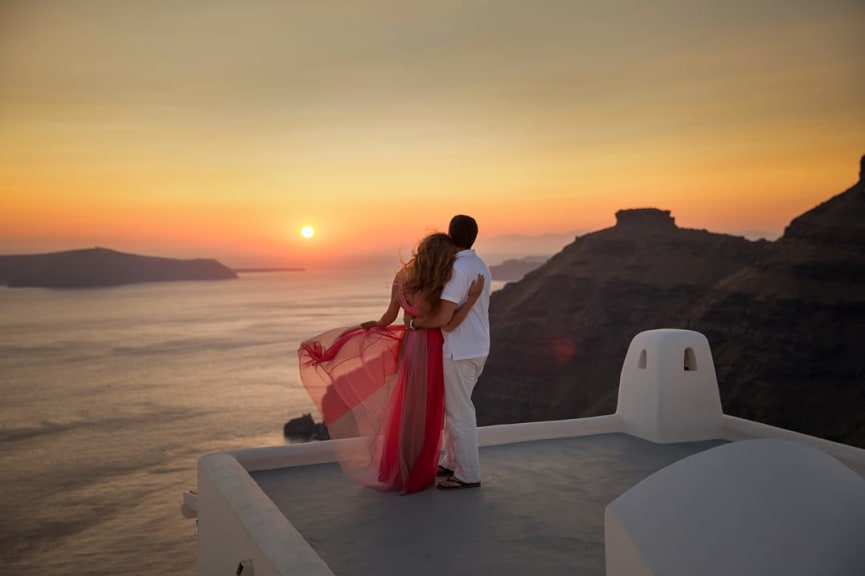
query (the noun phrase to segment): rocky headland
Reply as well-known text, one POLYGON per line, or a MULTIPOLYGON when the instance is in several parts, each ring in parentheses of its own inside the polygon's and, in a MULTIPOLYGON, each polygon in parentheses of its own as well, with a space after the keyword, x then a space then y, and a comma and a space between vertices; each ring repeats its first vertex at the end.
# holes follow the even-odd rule
POLYGON ((615 412, 619 371, 631 338, 640 331, 658 328, 687 328, 705 333, 712 347, 724 412, 865 448, 865 354, 861 353, 865 336, 865 160, 863 156, 858 184, 794 219, 780 239, 771 242, 678 227, 669 212, 651 208, 619 211, 616 226, 581 236, 544 264, 492 295, 490 313, 493 348, 474 395, 480 425, 593 416, 615 412))
POLYGON ((237 278, 237 274, 214 259, 176 259, 129 254, 103 248, 93 248, 52 253, 31 255, 12 255, 0 256, 0 283, 12 287, 77 288, 115 286, 133 283, 202 280, 220 280, 237 278))

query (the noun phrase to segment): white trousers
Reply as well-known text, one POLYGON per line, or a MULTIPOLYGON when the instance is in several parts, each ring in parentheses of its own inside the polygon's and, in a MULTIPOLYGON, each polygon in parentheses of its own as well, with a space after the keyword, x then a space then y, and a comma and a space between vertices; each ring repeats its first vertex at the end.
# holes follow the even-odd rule
POLYGON ((487 357, 460 360, 444 359, 443 368, 445 403, 445 425, 443 438, 444 452, 440 464, 454 471, 454 476, 464 482, 480 482, 480 467, 477 434, 477 426, 475 409, 471 397, 473 390, 482 371, 487 357))

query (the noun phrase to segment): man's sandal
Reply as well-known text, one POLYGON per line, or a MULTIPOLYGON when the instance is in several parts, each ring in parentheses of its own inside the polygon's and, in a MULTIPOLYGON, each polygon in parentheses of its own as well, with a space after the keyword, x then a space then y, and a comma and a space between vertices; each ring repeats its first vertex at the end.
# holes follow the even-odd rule
POLYGON ((466 488, 481 487, 481 482, 464 482, 451 475, 445 480, 441 481, 437 484, 437 488, 443 490, 453 490, 466 488))
POLYGON ((454 472, 453 470, 447 468, 442 466, 443 465, 438 465, 437 473, 436 476, 439 477, 448 477, 453 476, 454 472))

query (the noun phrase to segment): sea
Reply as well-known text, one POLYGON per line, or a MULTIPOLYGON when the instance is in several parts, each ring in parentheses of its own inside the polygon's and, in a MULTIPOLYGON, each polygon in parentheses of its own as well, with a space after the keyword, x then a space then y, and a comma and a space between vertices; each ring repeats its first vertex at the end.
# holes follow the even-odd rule
POLYGON ((182 491, 196 488, 196 462, 203 454, 232 449, 286 444, 282 426, 290 419, 310 412, 317 421, 320 417, 299 381, 296 350, 301 341, 329 329, 378 318, 387 307, 394 269, 362 269, 351 272, 322 270, 242 273, 236 280, 139 284, 108 288, 64 290, 0 287, 0 540, 0 573, 22 575, 196 574, 196 522, 180 515, 182 491))

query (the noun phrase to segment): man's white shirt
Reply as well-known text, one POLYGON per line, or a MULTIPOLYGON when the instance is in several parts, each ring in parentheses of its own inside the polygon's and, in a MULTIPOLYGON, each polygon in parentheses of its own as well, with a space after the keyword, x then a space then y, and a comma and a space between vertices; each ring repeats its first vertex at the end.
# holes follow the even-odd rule
POLYGON ((451 332, 443 332, 444 340, 443 354, 446 359, 460 360, 488 356, 490 347, 489 304, 491 283, 492 279, 488 266, 473 250, 462 250, 456 254, 451 280, 444 287, 441 299, 453 302, 459 306, 467 301, 469 287, 479 273, 485 276, 484 290, 462 323, 451 332))

